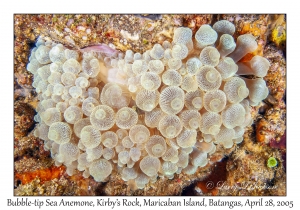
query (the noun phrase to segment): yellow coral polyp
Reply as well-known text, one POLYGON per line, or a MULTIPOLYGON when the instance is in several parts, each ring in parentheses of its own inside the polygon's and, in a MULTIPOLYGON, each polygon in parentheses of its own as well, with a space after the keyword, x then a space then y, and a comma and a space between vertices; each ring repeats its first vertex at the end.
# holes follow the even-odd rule
POLYGON ((286 30, 281 26, 277 26, 279 27, 274 28, 272 32, 271 39, 277 46, 280 46, 284 44, 285 46, 286 40, 286 30))

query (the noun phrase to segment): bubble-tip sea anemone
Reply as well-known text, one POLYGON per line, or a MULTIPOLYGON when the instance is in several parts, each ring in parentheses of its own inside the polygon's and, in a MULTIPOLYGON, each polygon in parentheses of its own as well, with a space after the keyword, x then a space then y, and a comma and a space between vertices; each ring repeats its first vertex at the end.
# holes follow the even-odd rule
MULTIPOLYGON (((165 41, 161 44, 156 44, 149 50, 143 53, 138 53, 128 50, 123 54, 115 50, 111 53, 87 50, 79 51, 66 49, 63 45, 51 42, 38 41, 32 53, 27 69, 34 74, 33 86, 38 94, 39 103, 36 109, 38 113, 34 119, 39 123, 33 134, 45 141, 45 149, 50 150, 56 165, 66 164, 68 174, 72 175, 76 167, 86 177, 92 176, 96 181, 107 181, 112 171, 117 170, 124 181, 134 180, 137 187, 142 189, 150 182, 155 182, 158 176, 172 179, 175 173, 192 174, 209 163, 209 157, 220 148, 215 146, 220 144, 222 148, 230 148, 234 145, 242 142, 246 126, 252 123, 250 105, 256 105, 268 96, 268 89, 262 77, 266 75, 270 65, 268 59, 256 55, 248 62, 238 62, 244 56, 258 48, 254 35, 245 34, 238 37, 236 43, 233 37, 235 26, 227 20, 215 22, 213 27, 203 24, 193 38, 192 29, 181 27, 174 30, 173 42, 165 41), (253 75, 259 78, 249 79, 238 75, 253 75)), ((271 165, 272 159, 267 164, 271 165)))

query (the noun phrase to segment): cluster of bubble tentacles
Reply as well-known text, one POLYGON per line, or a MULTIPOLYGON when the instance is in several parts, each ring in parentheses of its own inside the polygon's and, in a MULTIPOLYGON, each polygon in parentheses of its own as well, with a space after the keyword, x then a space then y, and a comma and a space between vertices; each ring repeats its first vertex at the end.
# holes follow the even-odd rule
POLYGON ((45 149, 50 151, 56 165, 65 164, 69 175, 73 174, 75 169, 82 171, 85 178, 91 176, 97 181, 107 181, 113 171, 119 172, 124 181, 134 180, 137 187, 143 189, 148 182, 155 182, 158 176, 172 179, 176 173, 194 174, 198 168, 207 165, 210 157, 216 150, 216 144, 228 149, 243 141, 244 128, 252 123, 250 105, 254 106, 260 103, 269 93, 263 78, 266 74, 270 65, 267 59, 255 55, 250 62, 237 62, 244 56, 258 48, 254 37, 250 34, 240 35, 235 43, 233 36, 235 29, 232 23, 222 20, 212 26, 202 25, 193 37, 190 28, 180 27, 175 30, 172 43, 165 41, 161 44, 155 44, 152 49, 140 54, 127 50, 124 54, 114 50, 109 50, 107 46, 101 44, 100 51, 88 51, 82 52, 68 49, 62 45, 41 38, 37 41, 36 46, 32 51, 27 68, 34 76, 33 86, 38 94, 37 114, 34 119, 38 123, 34 135, 44 140, 45 149), (238 75, 256 75, 255 79, 247 79, 238 75))

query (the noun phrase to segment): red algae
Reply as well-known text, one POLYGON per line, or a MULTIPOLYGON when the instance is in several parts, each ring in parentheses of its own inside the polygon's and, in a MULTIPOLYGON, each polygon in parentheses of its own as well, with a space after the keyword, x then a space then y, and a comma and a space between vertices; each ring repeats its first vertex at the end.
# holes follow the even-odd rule
POLYGON ((227 161, 226 159, 224 160, 216 163, 215 167, 212 172, 208 177, 203 180, 196 183, 196 186, 200 188, 202 192, 202 193, 206 194, 209 193, 214 196, 218 194, 218 186, 220 186, 226 181, 227 177, 227 171, 226 167, 227 161))
POLYGON ((284 134, 282 137, 281 137, 279 142, 278 142, 274 139, 273 138, 270 142, 270 147, 272 148, 285 149, 286 147, 286 130, 284 134))
POLYGON ((21 181, 23 185, 29 183, 35 179, 36 178, 38 178, 43 182, 55 179, 55 178, 59 178, 64 173, 65 169, 64 165, 59 167, 53 166, 52 167, 44 169, 40 169, 35 171, 22 173, 17 173, 15 174, 15 178, 20 180, 21 181))

